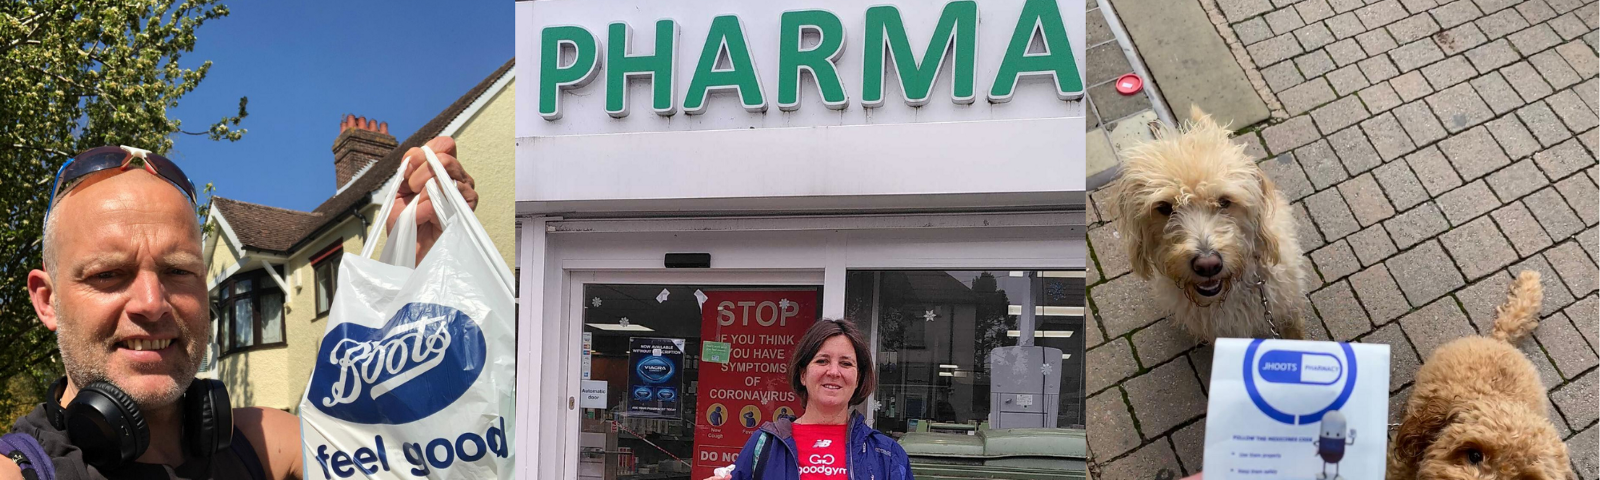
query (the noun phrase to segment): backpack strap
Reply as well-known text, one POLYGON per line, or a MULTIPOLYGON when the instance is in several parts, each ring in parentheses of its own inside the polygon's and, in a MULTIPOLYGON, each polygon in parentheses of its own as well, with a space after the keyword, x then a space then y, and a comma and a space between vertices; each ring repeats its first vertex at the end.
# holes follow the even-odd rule
POLYGON ((22 433, 10 433, 0 437, 0 454, 9 458, 21 468, 22 477, 27 480, 55 480, 56 476, 53 463, 40 444, 33 436, 22 433))
POLYGON ((752 480, 760 480, 763 473, 763 466, 762 462, 763 458, 763 453, 768 436, 767 432, 758 431, 758 437, 754 452, 755 457, 752 462, 752 480))

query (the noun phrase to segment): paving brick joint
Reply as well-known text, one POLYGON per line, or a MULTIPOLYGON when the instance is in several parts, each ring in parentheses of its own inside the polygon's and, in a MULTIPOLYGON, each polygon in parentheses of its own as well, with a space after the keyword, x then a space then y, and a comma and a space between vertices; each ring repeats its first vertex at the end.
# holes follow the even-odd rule
MULTIPOLYGON (((1551 417, 1567 444, 1579 479, 1600 480, 1595 390, 1600 364, 1600 251, 1600 151, 1599 6, 1586 0, 1199 0, 1223 13, 1213 18, 1222 36, 1238 43, 1241 66, 1255 79, 1257 92, 1274 108, 1271 120, 1241 127, 1237 141, 1249 147, 1265 172, 1293 204, 1302 249, 1315 270, 1307 296, 1315 311, 1307 329, 1314 338, 1390 344, 1394 353, 1390 406, 1393 420, 1411 392, 1415 371, 1436 346, 1464 335, 1486 332, 1514 274, 1529 269, 1541 272, 1545 296, 1540 329, 1519 345, 1537 367, 1549 394, 1551 417)), ((1146 284, 1131 273, 1102 190, 1091 192, 1089 359, 1091 476, 1110 480, 1154 478, 1160 467, 1188 476, 1201 470, 1211 348, 1175 329, 1165 314, 1133 300, 1145 295, 1146 284)))

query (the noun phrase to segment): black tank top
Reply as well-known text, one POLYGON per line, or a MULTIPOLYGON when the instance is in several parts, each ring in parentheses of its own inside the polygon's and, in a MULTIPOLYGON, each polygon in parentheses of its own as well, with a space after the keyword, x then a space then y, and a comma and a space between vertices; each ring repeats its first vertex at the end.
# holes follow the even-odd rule
POLYGON ((41 443, 47 455, 52 458, 58 480, 184 480, 245 479, 264 480, 267 474, 252 445, 236 426, 233 431, 231 446, 208 457, 192 457, 185 463, 177 467, 137 463, 130 463, 110 472, 102 472, 84 462, 81 451, 70 442, 65 432, 55 428, 47 419, 44 405, 42 404, 29 414, 17 420, 12 431, 31 435, 41 443))

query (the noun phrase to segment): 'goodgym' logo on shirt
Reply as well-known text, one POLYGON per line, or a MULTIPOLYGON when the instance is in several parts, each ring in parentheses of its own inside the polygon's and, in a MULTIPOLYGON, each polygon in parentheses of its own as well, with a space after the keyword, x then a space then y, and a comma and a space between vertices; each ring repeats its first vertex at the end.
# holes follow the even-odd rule
POLYGON ((403 424, 424 418, 450 405, 472 385, 482 371, 486 353, 485 341, 476 323, 459 310, 438 304, 412 303, 402 308, 379 330, 351 323, 336 325, 322 340, 308 392, 308 399, 319 410, 335 418, 361 424, 403 424))

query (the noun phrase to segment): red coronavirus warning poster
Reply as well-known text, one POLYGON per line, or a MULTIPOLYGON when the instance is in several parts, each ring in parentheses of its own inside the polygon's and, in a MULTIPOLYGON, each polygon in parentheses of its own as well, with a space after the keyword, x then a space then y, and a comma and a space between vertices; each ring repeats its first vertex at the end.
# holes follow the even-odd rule
POLYGON ((727 290, 703 292, 707 299, 702 305, 702 341, 725 343, 729 353, 724 364, 701 359, 699 371, 693 469, 690 478, 697 479, 711 477, 714 468, 733 464, 739 451, 760 425, 779 416, 799 416, 801 408, 798 398, 789 385, 789 361, 794 345, 816 319, 817 291, 727 290))

